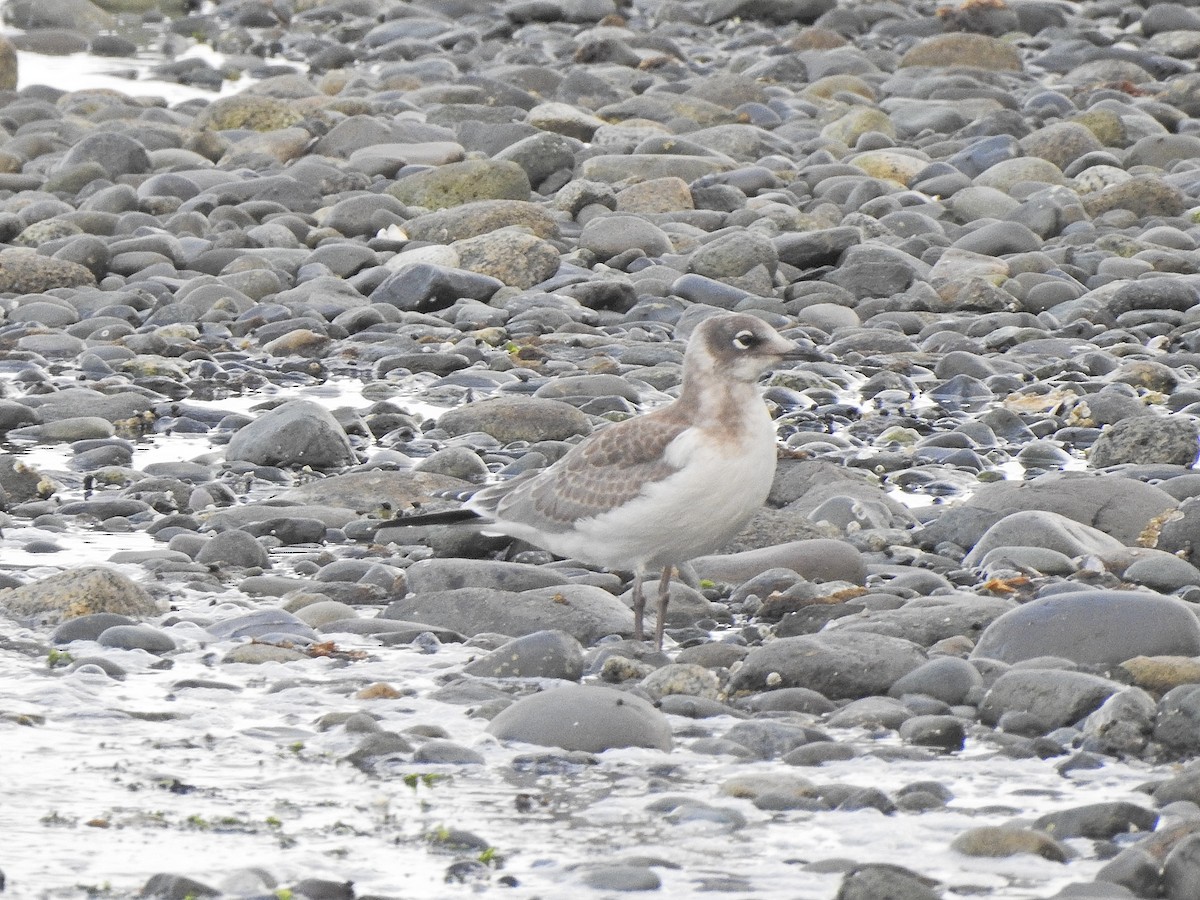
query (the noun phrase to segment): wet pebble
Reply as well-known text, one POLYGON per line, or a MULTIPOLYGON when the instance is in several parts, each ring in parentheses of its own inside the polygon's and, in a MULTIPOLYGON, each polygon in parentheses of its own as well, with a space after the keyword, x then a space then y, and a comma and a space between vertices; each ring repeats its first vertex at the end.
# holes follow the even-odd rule
POLYGON ((954 850, 967 856, 1007 857, 1022 853, 1030 853, 1055 862, 1066 862, 1072 855, 1066 846, 1044 833, 1033 829, 1014 826, 979 826, 966 831, 954 840, 952 846, 954 850))
POLYGON ((598 752, 615 747, 638 746, 669 750, 672 744, 671 730, 664 717, 647 702, 638 697, 608 688, 589 686, 567 686, 538 693, 517 702, 500 713, 488 726, 488 732, 503 740, 513 740, 571 750, 598 752))
POLYGON ((556 678, 575 682, 581 678, 584 667, 583 648, 575 638, 563 631, 539 631, 507 642, 486 655, 467 664, 464 668, 465 673, 481 677, 514 678, 556 678))
POLYGON ((96 639, 101 646, 130 650, 144 650, 151 653, 158 654, 169 652, 176 648, 176 644, 168 635, 153 627, 142 625, 113 625, 103 631, 96 639))

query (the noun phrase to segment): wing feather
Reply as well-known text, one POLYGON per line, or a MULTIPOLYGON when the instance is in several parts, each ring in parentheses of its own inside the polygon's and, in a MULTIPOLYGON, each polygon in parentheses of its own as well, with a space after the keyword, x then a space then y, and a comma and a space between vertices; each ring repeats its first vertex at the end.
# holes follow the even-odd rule
POLYGON ((651 414, 606 427, 591 436, 550 467, 480 492, 471 504, 476 508, 491 513, 499 523, 514 522, 551 533, 569 532, 577 521, 605 513, 634 499, 650 484, 663 480, 679 470, 667 460, 665 452, 669 445, 688 429, 689 423, 677 418, 651 414))

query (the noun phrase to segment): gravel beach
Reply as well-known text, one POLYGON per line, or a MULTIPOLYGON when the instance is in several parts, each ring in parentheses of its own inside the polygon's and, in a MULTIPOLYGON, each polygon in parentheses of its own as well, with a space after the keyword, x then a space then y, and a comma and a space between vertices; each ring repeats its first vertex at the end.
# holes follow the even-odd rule
POLYGON ((925 900, 956 897, 1196 900, 1200 873, 1200 242, 1200 4, 973 0, 959 4, 777 0, 424 0, 293 0, 168 6, 128 0, 7 0, 0 50, 0 891, 14 897, 311 898, 715 896, 772 900, 925 900), (729 310, 761 317, 802 350, 762 385, 779 437, 779 464, 767 503, 729 545, 684 567, 671 590, 664 651, 633 640, 630 573, 597 569, 461 524, 412 518, 455 509, 478 486, 551 464, 593 431, 672 400, 688 336, 706 317, 729 310), (129 79, 127 90, 48 88, 28 62, 83 53, 129 79))

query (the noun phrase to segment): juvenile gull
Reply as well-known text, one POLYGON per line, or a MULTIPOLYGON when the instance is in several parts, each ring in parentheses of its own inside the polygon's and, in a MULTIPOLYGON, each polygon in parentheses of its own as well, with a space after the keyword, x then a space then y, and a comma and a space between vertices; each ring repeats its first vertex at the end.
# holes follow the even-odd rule
POLYGON ((483 532, 519 538, 562 556, 613 569, 633 569, 634 638, 642 641, 645 599, 642 582, 647 570, 661 569, 654 641, 661 648, 673 566, 718 549, 736 534, 766 500, 776 468, 776 433, 756 383, 761 374, 799 349, 768 324, 750 315, 725 314, 708 318, 695 328, 685 353, 680 396, 666 407, 602 428, 578 444, 551 466, 478 491, 466 504, 466 509, 489 520, 483 532))

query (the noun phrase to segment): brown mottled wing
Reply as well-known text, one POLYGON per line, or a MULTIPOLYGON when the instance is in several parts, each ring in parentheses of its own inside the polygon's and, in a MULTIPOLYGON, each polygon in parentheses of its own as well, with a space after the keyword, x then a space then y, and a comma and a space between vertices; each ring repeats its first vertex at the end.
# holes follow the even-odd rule
POLYGON ((653 414, 606 427, 583 442, 548 469, 499 487, 493 510, 497 520, 523 523, 550 533, 568 532, 576 521, 604 513, 637 497, 647 484, 662 480, 678 470, 662 458, 666 447, 690 426, 677 418, 658 417, 653 414))

